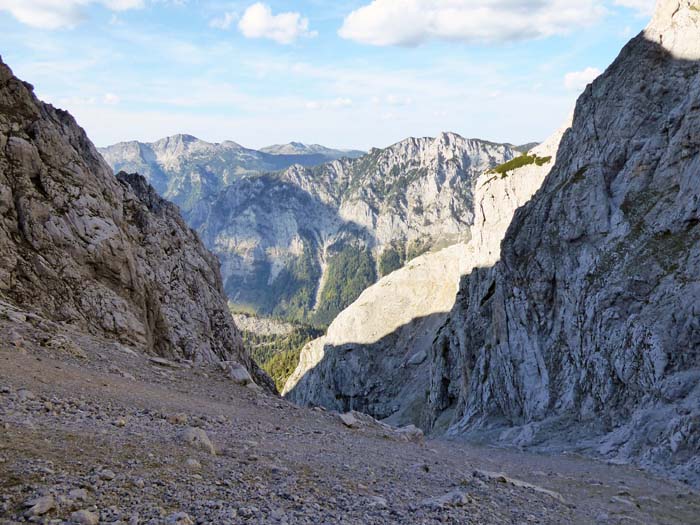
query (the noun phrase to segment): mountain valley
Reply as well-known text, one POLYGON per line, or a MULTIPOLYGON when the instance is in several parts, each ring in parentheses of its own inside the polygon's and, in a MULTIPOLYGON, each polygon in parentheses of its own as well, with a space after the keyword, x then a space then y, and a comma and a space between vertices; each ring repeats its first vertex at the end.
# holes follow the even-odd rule
MULTIPOLYGON (((150 143, 131 141, 97 149, 73 115, 44 101, 0 59, 0 524, 137 525, 253 524, 700 525, 700 144, 700 1, 659 0, 648 23, 602 72, 594 67, 564 78, 569 90, 580 76, 586 83, 569 118, 543 142, 514 146, 445 132, 363 152, 295 142, 251 150, 229 140, 213 144, 182 133, 150 143)), ((306 48, 368 37, 376 24, 385 39, 394 37, 378 15, 387 3, 377 0, 350 13, 336 34, 295 12, 277 14, 263 2, 204 24, 212 31, 225 31, 235 45, 287 46, 290 64, 255 64, 255 86, 271 90, 273 69, 289 72, 288 94, 299 88, 294 72, 302 72, 321 85, 328 73, 291 59, 306 48), (277 28, 273 38, 254 33, 267 23, 277 28), (297 38, 282 28, 295 23, 297 38)), ((241 115, 284 115, 283 102, 332 127, 343 114, 348 136, 366 107, 422 114, 434 102, 390 95, 355 98, 271 97, 263 110, 231 84, 211 84, 206 104, 236 101, 241 115)), ((407 39, 375 56, 434 56, 462 45, 477 57, 480 44, 452 39, 465 12, 463 3, 426 2, 414 24, 398 27, 407 39), (444 42, 433 49, 410 31, 424 26, 427 17, 444 42)), ((60 5, 60 15, 90 20, 110 14, 110 31, 129 33, 131 8, 145 14, 190 13, 186 2, 176 7, 149 0, 143 3, 80 2, 60 5)), ((117 77, 105 98, 84 98, 77 62, 65 80, 76 93, 67 103, 90 106, 75 115, 119 115, 131 78, 117 77)), ((478 21, 488 33, 490 10, 502 14, 502 28, 516 8, 524 55, 533 50, 524 41, 573 43, 568 36, 526 36, 530 11, 551 14, 545 3, 480 9, 478 21)), ((23 25, 38 4, 47 25, 56 6, 27 0, 19 10, 0 4, 0 26, 11 13, 23 25)), ((600 1, 599 20, 632 11, 625 3, 600 1)), ((377 85, 367 71, 337 79, 332 82, 377 85)), ((32 28, 84 36, 76 20, 65 26, 32 28)), ((201 86, 227 69, 201 66, 201 86)), ((23 59, 17 69, 47 81, 23 59)), ((223 122, 230 114, 213 117, 203 105, 204 122, 223 122)), ((117 64, 123 43, 115 42, 110 57, 117 64)), ((193 59, 180 44, 180 68, 193 59)), ((39 57, 51 38, 32 47, 39 57)), ((237 47, 211 47, 213 55, 237 47)), ((407 20, 396 8, 390 20, 407 20)), ((566 13, 583 13, 573 3, 566 13)))

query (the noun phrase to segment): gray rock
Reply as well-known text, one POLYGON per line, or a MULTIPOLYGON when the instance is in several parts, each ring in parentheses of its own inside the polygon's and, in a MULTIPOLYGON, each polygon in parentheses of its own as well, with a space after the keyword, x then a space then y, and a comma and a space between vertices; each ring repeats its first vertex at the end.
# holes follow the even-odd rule
POLYGON ((251 376, 247 370, 243 366, 238 363, 226 363, 226 372, 228 377, 236 383, 244 386, 252 384, 253 380, 251 376))
POLYGON ((401 438, 407 441, 418 443, 424 443, 424 434, 422 430, 413 425, 406 425, 408 426, 397 428, 394 432, 401 438))
POLYGON ((99 516, 96 514, 87 510, 79 510, 71 514, 71 522, 81 525, 99 525, 99 516))
POLYGON ((3 297, 52 321, 71 323, 75 327, 140 349, 153 356, 167 359, 184 358, 200 363, 233 359, 245 366, 258 383, 274 390, 270 380, 259 370, 243 348, 241 338, 229 314, 216 257, 205 249, 196 234, 185 224, 176 206, 161 199, 143 177, 121 173, 117 178, 71 116, 37 100, 30 85, 18 80, 4 63, 0 64, 0 145, 0 199, 0 293, 3 297))
POLYGON ((201 463, 196 459, 192 458, 188 458, 185 463, 186 467, 191 470, 200 470, 202 467, 201 463))
POLYGON ((187 513, 183 512, 178 512, 167 517, 165 522, 169 525, 194 525, 194 521, 187 513))
POLYGON ((100 470, 98 473, 98 477, 102 480, 107 481, 111 481, 115 479, 116 475, 113 471, 108 469, 103 469, 105 470, 100 470))
POLYGON ((88 493, 87 490, 80 488, 82 489, 72 489, 69 493, 68 495, 70 499, 75 500, 83 501, 87 501, 88 497, 88 493))
POLYGON ((483 439, 506 445, 569 448, 621 462, 631 462, 695 484, 700 483, 700 401, 698 349, 700 345, 698 266, 700 262, 700 172, 697 161, 700 150, 700 38, 700 11, 688 0, 662 0, 650 25, 623 49, 616 61, 579 97, 572 126, 561 141, 556 164, 533 199, 517 212, 502 245, 500 263, 474 271, 463 279, 457 301, 431 352, 430 423, 452 436, 483 439))
POLYGON ((17 392, 17 396, 21 402, 30 401, 31 401, 36 399, 36 395, 31 391, 26 389, 19 389, 17 392))
POLYGON ((454 490, 442 496, 422 500, 419 506, 437 509, 441 509, 449 507, 463 506, 469 503, 469 498, 467 493, 458 490, 454 490))
POLYGON ((406 364, 410 366, 414 366, 419 365, 424 362, 427 358, 427 352, 424 350, 420 350, 412 356, 409 359, 406 364))
POLYGON ((40 516, 45 514, 52 510, 56 507, 56 502, 54 496, 50 495, 39 497, 28 501, 25 504, 26 507, 31 507, 24 513, 28 516, 40 516))
POLYGON ((359 427, 359 422, 357 418, 351 413, 342 413, 337 415, 339 419, 346 427, 351 428, 355 428, 359 427))
POLYGON ((193 427, 187 427, 181 434, 182 441, 197 449, 201 450, 215 456, 216 451, 205 430, 193 427))

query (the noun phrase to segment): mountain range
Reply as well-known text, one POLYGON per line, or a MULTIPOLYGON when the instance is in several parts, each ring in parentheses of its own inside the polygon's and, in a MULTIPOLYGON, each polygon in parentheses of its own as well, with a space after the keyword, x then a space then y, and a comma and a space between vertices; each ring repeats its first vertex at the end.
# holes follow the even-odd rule
POLYGON ((471 198, 475 176, 521 155, 516 146, 466 138, 453 133, 444 133, 435 138, 410 138, 384 149, 375 149, 355 159, 347 156, 318 165, 318 159, 348 153, 295 143, 265 149, 282 155, 247 150, 234 143, 210 144, 182 134, 150 144, 124 143, 100 150, 113 169, 142 172, 160 194, 179 205, 187 222, 221 261, 225 291, 237 309, 327 326, 338 312, 355 300, 365 288, 419 254, 464 240, 474 215, 471 198), (290 167, 278 169, 293 161, 290 167))

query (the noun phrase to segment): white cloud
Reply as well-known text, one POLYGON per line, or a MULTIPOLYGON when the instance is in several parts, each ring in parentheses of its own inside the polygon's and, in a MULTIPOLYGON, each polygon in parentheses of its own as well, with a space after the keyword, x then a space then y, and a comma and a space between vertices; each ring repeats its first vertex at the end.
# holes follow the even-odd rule
POLYGON ((209 26, 215 28, 226 30, 230 28, 231 24, 239 18, 238 14, 231 12, 226 12, 220 17, 214 18, 209 22, 209 26))
POLYGON ((579 91, 582 90, 602 73, 599 69, 592 67, 588 67, 581 71, 567 73, 564 78, 565 87, 570 90, 575 90, 579 91))
POLYGON ((305 103, 305 108, 311 110, 330 109, 345 108, 349 107, 353 105, 352 99, 345 97, 340 97, 333 99, 329 100, 309 101, 305 103))
POLYGON ((114 105, 119 104, 120 100, 121 101, 120 97, 112 93, 108 93, 104 95, 103 99, 103 103, 109 105, 114 105))
POLYGON ((316 36, 316 32, 309 31, 309 21, 297 12, 286 12, 274 15, 268 5, 259 2, 250 6, 243 15, 238 25, 242 34, 248 38, 265 38, 273 40, 281 44, 291 44, 299 38, 316 36))
POLYGON ((373 0, 372 2, 350 13, 345 19, 338 33, 341 37, 363 43, 379 46, 397 45, 412 46, 434 39, 470 42, 498 42, 531 39, 566 33, 577 27, 588 25, 598 20, 606 11, 601 0, 495 0, 373 0))
POLYGON ((656 0, 615 0, 614 3, 615 5, 629 8, 638 11, 640 15, 647 16, 653 14, 656 2, 656 0))
POLYGON ((144 6, 144 0, 0 0, 0 11, 7 11, 19 21, 30 26, 43 29, 73 28, 85 18, 84 8, 91 4, 98 4, 114 11, 121 11, 140 8, 144 6))

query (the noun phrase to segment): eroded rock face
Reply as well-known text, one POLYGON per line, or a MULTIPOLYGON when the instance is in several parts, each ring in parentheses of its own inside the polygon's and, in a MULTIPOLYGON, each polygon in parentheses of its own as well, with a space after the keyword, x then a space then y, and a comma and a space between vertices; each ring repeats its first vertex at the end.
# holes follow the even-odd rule
POLYGON ((502 245, 501 260, 493 267, 476 270, 463 280, 456 304, 431 353, 432 375, 430 390, 431 421, 435 430, 522 446, 585 450, 619 461, 632 461, 694 483, 700 483, 700 282, 697 271, 700 258, 700 2, 669 0, 659 2, 652 24, 624 48, 615 63, 580 96, 571 129, 564 135, 554 167, 536 196, 517 213, 502 245))
MULTIPOLYGON (((284 157, 246 150, 231 142, 213 145, 185 136, 176 136, 151 144, 127 143, 100 150, 115 169, 144 169, 160 193, 182 207, 187 223, 197 230, 205 244, 221 258, 225 292, 236 305, 262 313, 326 325, 360 293, 338 306, 323 303, 323 289, 340 285, 327 279, 337 273, 337 262, 356 248, 352 264, 369 255, 374 271, 365 275, 360 291, 386 273, 381 260, 391 254, 396 260, 392 270, 425 250, 465 241, 473 219, 472 192, 474 180, 481 172, 509 160, 519 154, 511 145, 468 139, 452 133, 444 133, 434 138, 410 138, 384 149, 375 149, 359 158, 343 158, 314 167, 304 166, 300 155, 284 157), (273 164, 286 157, 300 159, 294 166, 273 164), (275 174, 254 175, 255 170, 266 171, 287 168, 275 174)), ((348 281, 353 276, 343 275, 341 281, 348 281)), ((278 151, 294 151, 285 147, 278 151)))
POLYGON ((216 258, 203 247, 196 234, 185 225, 176 207, 161 199, 139 175, 113 174, 84 133, 69 114, 37 100, 31 86, 15 78, 9 68, 0 62, 0 296, 18 306, 40 312, 43 316, 144 349, 149 354, 200 361, 238 360, 264 383, 266 379, 249 360, 226 306, 216 258))
POLYGON ((299 365, 285 386, 283 394, 296 403, 308 405, 320 405, 340 411, 359 410, 395 424, 425 424, 432 362, 428 357, 436 335, 446 321, 455 301, 461 277, 475 268, 489 266, 498 260, 500 243, 516 209, 529 199, 539 187, 554 161, 563 129, 529 153, 549 161, 519 168, 503 175, 485 171, 474 181, 473 195, 474 209, 470 240, 417 258, 364 291, 357 301, 340 313, 330 326, 325 336, 307 344, 301 353, 299 365))

